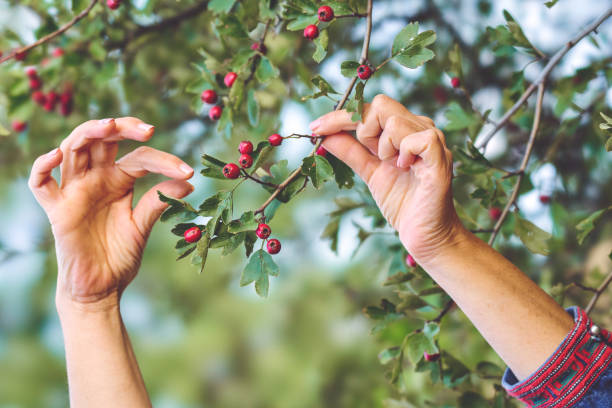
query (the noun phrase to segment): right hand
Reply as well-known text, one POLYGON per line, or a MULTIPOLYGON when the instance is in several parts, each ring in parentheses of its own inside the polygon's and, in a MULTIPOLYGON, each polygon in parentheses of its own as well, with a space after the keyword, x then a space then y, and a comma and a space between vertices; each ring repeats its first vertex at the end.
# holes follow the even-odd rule
POLYGON ((352 122, 352 114, 344 110, 331 112, 311 123, 311 130, 319 136, 326 136, 323 144, 325 148, 352 168, 367 184, 382 213, 390 224, 399 232, 400 239, 410 254, 422 265, 433 259, 438 251, 447 245, 453 245, 460 231, 464 231, 454 208, 451 189, 453 162, 451 153, 446 147, 444 135, 428 117, 414 115, 398 102, 384 95, 377 95, 371 104, 365 104, 362 122, 352 122), (356 131, 356 139, 346 131, 356 131))
POLYGON ((38 158, 33 165, 29 181, 30 188, 49 218, 55 240, 58 263, 58 280, 56 302, 59 306, 66 304, 93 307, 116 306, 122 292, 136 275, 147 239, 155 222, 167 206, 158 199, 157 190, 168 195, 181 198, 193 191, 193 186, 186 181, 193 175, 193 169, 177 157, 145 146, 140 147, 115 162, 119 141, 123 139, 146 141, 154 134, 154 128, 135 118, 93 120, 80 125, 61 143, 60 148, 38 158), (150 172, 162 174, 173 179, 158 184, 145 193, 136 206, 132 208, 134 181, 150 172), (61 163, 61 187, 51 175, 51 171, 61 163))

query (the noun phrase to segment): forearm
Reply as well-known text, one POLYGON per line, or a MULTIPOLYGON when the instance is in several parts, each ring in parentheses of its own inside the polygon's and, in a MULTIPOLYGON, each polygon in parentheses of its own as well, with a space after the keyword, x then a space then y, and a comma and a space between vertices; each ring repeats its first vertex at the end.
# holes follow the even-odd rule
POLYGON ((468 231, 461 229, 451 244, 421 265, 444 290, 451 296, 488 342, 518 377, 525 378, 536 370, 555 350, 574 325, 572 318, 547 294, 521 271, 504 257, 468 231))
POLYGON ((130 341, 122 321, 118 303, 94 308, 60 300, 57 304, 65 342, 67 367, 71 406, 76 408, 81 407, 150 407, 151 405, 130 341))

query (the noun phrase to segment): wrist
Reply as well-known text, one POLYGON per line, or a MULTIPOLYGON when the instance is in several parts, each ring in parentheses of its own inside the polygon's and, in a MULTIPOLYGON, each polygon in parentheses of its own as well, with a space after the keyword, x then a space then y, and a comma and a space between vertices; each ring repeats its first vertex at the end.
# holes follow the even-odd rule
POLYGON ((421 258, 417 258, 418 264, 426 270, 433 270, 437 268, 444 268, 454 262, 459 258, 466 256, 475 240, 482 242, 476 237, 459 222, 448 234, 440 245, 434 251, 421 258))
POLYGON ((63 316, 84 316, 119 314, 120 298, 119 292, 114 291, 103 298, 92 300, 86 300, 76 299, 71 296, 57 291, 55 302, 57 311, 61 319, 63 316))

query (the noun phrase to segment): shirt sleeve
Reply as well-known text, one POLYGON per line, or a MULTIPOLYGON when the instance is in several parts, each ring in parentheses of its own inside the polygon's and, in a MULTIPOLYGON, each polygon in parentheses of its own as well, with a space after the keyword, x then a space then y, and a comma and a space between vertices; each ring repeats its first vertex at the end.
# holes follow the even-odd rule
POLYGON ((593 324, 584 311, 576 307, 572 307, 567 310, 574 319, 575 326, 554 352, 538 370, 523 381, 519 381, 511 370, 507 369, 502 379, 502 384, 509 394, 523 402, 529 407, 548 408, 563 408, 567 407, 582 408, 612 407, 612 334, 602 329, 599 337, 592 336, 590 331, 593 324))

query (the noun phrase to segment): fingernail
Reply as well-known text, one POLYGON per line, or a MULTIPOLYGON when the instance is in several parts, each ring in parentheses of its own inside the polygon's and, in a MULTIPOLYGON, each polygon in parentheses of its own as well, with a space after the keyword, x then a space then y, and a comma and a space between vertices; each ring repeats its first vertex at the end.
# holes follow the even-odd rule
POLYGON ((100 123, 103 124, 107 124, 113 121, 115 119, 111 118, 107 118, 100 120, 100 123))
POLYGON ((190 174, 194 171, 191 167, 186 164, 181 164, 179 167, 179 168, 182 172, 186 174, 190 174))
POLYGON ((154 126, 149 124, 142 123, 138 125, 138 128, 146 132, 147 132, 155 127, 154 126))
POLYGON ((321 124, 321 120, 320 118, 316 120, 312 122, 311 122, 309 126, 312 131, 315 131, 321 124))
POLYGON ((50 157, 54 156, 58 153, 60 149, 59 148, 55 148, 55 149, 47 153, 47 156, 50 157))
POLYGON ((399 156, 396 163, 396 166, 400 168, 404 168, 408 166, 407 165, 405 158, 403 161, 403 156, 399 156))

